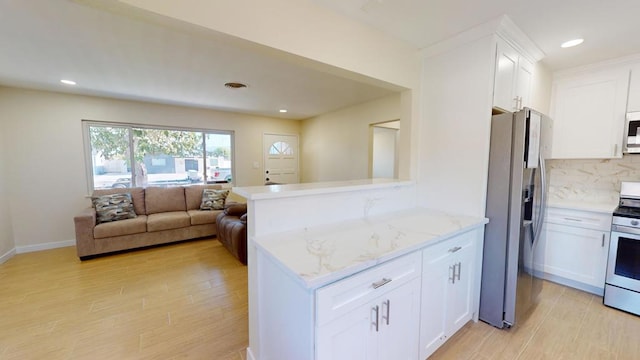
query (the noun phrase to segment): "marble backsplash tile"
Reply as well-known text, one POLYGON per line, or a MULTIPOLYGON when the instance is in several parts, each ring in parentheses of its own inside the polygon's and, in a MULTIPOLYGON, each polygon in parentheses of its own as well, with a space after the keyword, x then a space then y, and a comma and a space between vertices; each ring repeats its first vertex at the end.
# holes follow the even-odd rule
POLYGON ((553 200, 563 200, 593 202, 618 202, 621 181, 640 181, 640 154, 638 155, 626 155, 621 159, 552 160, 547 160, 547 165, 549 180, 549 197, 553 200))

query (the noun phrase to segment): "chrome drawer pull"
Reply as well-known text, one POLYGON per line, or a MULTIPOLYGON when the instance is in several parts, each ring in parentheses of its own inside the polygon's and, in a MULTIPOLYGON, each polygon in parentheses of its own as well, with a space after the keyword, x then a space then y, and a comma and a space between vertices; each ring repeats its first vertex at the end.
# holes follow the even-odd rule
POLYGON ((457 246, 448 250, 449 252, 454 253, 462 249, 462 247, 457 246))
POLYGON ((375 289, 376 289, 392 281, 392 279, 387 278, 383 278, 382 280, 375 282, 372 283, 372 287, 375 289))
POLYGON ((578 222, 582 222, 584 220, 575 218, 564 217, 565 220, 570 221, 578 222))

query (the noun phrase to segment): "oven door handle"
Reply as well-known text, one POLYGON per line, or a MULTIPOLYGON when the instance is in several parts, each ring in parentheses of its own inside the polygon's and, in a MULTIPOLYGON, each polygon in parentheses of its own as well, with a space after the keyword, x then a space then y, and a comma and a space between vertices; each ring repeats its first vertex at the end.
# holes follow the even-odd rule
POLYGON ((611 229, 612 232, 616 232, 620 233, 625 234, 640 236, 640 228, 629 227, 620 225, 612 224, 611 229))

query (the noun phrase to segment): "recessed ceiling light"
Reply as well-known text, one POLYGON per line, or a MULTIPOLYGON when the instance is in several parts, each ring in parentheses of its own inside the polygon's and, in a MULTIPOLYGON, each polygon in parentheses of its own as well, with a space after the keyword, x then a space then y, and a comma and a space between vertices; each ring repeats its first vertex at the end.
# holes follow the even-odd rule
POLYGON ((561 44, 562 49, 563 48, 567 48, 576 46, 584 42, 584 39, 580 39, 582 38, 578 39, 575 39, 567 41, 561 44))
POLYGON ((76 82, 71 80, 70 80, 63 79, 59 81, 62 83, 68 85, 76 85, 76 82))
POLYGON ((286 109, 280 109, 279 112, 282 113, 286 113, 289 111, 286 109))
POLYGON ((246 88, 247 86, 247 85, 242 83, 236 82, 228 82, 224 84, 225 87, 233 89, 239 89, 246 88))

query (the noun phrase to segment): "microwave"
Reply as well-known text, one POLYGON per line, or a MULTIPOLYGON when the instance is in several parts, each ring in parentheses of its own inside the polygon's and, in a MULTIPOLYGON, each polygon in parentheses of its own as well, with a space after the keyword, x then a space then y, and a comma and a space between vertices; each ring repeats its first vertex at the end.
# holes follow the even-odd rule
POLYGON ((624 153, 633 154, 640 154, 640 112, 628 112, 627 115, 625 130, 624 145, 624 153))

